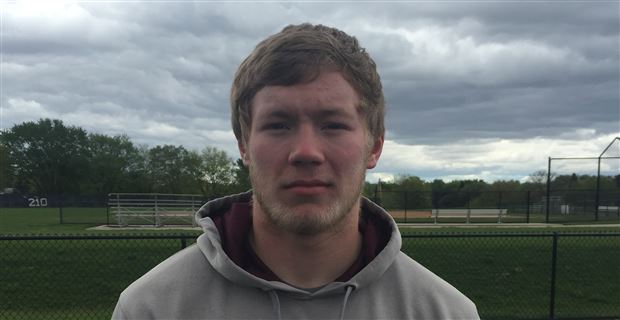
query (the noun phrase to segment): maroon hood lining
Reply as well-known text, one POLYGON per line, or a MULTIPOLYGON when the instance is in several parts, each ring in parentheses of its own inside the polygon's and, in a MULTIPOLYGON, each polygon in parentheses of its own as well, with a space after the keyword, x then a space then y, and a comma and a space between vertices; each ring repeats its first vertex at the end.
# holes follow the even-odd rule
MULTIPOLYGON (((267 281, 283 281, 268 268, 255 253, 249 242, 249 236, 251 229, 252 221, 251 217, 252 207, 249 202, 236 202, 223 214, 211 216, 219 233, 223 250, 234 263, 249 273, 267 281)), ((384 249, 388 242, 391 234, 391 226, 377 217, 362 211, 359 229, 363 237, 361 250, 359 256, 349 268, 334 281, 339 282, 345 282, 349 280, 360 271, 384 249)))

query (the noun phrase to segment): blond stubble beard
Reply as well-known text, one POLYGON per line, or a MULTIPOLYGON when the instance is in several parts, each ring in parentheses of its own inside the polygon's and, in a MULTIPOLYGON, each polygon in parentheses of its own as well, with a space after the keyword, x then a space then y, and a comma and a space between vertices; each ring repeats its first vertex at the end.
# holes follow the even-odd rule
MULTIPOLYGON (((261 181, 265 181, 257 171, 252 164, 249 169, 253 190, 254 198, 271 224, 280 230, 301 235, 314 235, 331 231, 340 228, 341 223, 347 216, 353 210, 354 206, 359 206, 359 201, 365 179, 365 168, 360 161, 354 174, 358 176, 358 180, 350 188, 345 185, 340 198, 336 199, 333 203, 329 204, 323 213, 319 214, 314 213, 301 215, 296 215, 293 209, 277 199, 276 190, 270 195, 261 189, 261 181)), ((267 187, 275 189, 275 185, 267 187)))

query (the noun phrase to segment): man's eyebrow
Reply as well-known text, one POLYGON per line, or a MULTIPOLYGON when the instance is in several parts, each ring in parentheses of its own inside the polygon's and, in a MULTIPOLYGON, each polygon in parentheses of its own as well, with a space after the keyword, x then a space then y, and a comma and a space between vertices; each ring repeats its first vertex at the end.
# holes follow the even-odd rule
POLYGON ((291 117, 291 113, 287 111, 283 110, 273 110, 264 114, 263 118, 289 118, 291 117))
MULTIPOLYGON (((339 108, 323 108, 311 112, 311 116, 318 119, 333 118, 335 117, 349 120, 354 118, 356 116, 339 108)), ((276 109, 267 112, 260 117, 263 119, 289 119, 295 117, 295 112, 283 109, 276 109)))
POLYGON ((335 117, 340 117, 350 119, 355 117, 351 114, 341 109, 337 108, 330 108, 328 109, 322 109, 317 111, 316 114, 317 116, 322 118, 335 117))

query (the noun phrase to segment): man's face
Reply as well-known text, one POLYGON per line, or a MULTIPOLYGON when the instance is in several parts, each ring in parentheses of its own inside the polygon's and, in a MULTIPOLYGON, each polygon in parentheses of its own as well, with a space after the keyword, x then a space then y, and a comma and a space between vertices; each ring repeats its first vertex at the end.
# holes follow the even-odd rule
POLYGON ((339 72, 325 72, 312 82, 288 86, 268 86, 260 90, 253 99, 251 127, 246 144, 238 143, 242 157, 249 169, 255 200, 255 209, 264 214, 277 228, 299 234, 316 234, 333 228, 348 214, 357 214, 359 200, 365 177, 365 170, 375 166, 379 158, 383 143, 383 137, 370 140, 364 120, 357 110, 359 99, 355 91, 339 72))

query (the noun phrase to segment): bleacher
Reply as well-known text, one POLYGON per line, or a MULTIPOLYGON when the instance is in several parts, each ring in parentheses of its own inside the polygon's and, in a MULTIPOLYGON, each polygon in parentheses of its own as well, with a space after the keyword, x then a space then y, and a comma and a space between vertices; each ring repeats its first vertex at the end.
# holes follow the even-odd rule
POLYGON ((205 201, 203 195, 191 194, 171 194, 149 193, 112 193, 108 195, 108 204, 110 212, 117 220, 118 226, 122 227, 135 226, 150 226, 161 227, 174 225, 175 226, 181 225, 196 226, 196 222, 194 218, 194 214, 201 206, 205 201))
POLYGON ((508 209, 502 208, 473 208, 469 209, 465 208, 457 208, 451 209, 448 208, 444 209, 432 209, 431 214, 436 224, 440 218, 462 218, 466 219, 466 222, 469 223, 471 218, 488 218, 497 219, 498 224, 502 222, 502 218, 506 216, 508 212, 508 209))

